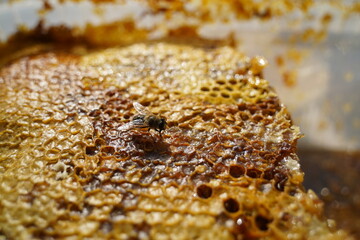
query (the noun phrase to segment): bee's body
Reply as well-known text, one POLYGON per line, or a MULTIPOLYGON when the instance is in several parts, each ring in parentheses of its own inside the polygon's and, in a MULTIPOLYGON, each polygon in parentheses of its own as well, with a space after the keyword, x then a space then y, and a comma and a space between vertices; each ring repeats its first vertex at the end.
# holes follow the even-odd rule
POLYGON ((128 130, 134 128, 144 128, 153 129, 159 132, 159 133, 161 137, 161 131, 165 130, 166 124, 166 119, 163 117, 155 115, 149 111, 143 106, 139 103, 134 101, 133 105, 135 109, 139 114, 134 116, 131 122, 128 123, 122 126, 120 130, 128 130))

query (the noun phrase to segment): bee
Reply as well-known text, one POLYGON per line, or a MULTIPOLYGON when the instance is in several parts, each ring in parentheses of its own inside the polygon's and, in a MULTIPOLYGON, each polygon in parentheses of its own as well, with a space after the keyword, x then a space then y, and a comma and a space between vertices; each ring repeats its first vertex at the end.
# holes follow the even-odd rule
POLYGON ((133 102, 133 105, 138 114, 133 117, 132 121, 121 126, 118 130, 123 131, 124 131, 136 128, 148 128, 148 130, 153 129, 159 132, 160 136, 162 136, 161 131, 165 130, 167 123, 165 118, 161 116, 156 115, 152 113, 145 107, 139 103, 137 102, 133 102))

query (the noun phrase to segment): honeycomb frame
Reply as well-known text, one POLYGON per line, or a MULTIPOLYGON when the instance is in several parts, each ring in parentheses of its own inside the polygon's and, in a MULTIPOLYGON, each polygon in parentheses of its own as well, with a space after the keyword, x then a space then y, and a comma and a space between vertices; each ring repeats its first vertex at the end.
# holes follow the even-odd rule
POLYGON ((136 44, 121 48, 108 49, 82 56, 52 52, 22 58, 0 70, 0 211, 0 234, 10 239, 238 239, 341 239, 348 237, 345 232, 331 228, 323 217, 322 203, 312 191, 305 192, 302 186, 303 177, 296 153, 296 142, 301 136, 298 127, 294 126, 287 110, 262 75, 266 62, 262 57, 249 58, 229 47, 202 48, 176 44, 156 43, 152 44, 136 44), (169 126, 162 135, 141 129, 119 130, 124 124, 129 123, 136 112, 131 103, 136 101, 146 106, 154 113, 166 117, 169 126))

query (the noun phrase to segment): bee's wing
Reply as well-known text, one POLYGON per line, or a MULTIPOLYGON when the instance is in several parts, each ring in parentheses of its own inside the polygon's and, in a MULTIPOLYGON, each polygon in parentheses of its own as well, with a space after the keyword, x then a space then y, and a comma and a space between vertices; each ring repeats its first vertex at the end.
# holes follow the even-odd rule
POLYGON ((122 125, 117 128, 118 131, 125 131, 135 128, 134 124, 132 122, 128 122, 128 123, 122 125))
POLYGON ((132 120, 132 121, 120 126, 120 127, 117 128, 118 131, 125 131, 136 128, 148 128, 149 126, 144 123, 143 119, 136 119, 132 120))
POLYGON ((141 114, 144 115, 148 115, 152 113, 145 107, 139 103, 137 102, 133 102, 133 105, 136 111, 141 114))

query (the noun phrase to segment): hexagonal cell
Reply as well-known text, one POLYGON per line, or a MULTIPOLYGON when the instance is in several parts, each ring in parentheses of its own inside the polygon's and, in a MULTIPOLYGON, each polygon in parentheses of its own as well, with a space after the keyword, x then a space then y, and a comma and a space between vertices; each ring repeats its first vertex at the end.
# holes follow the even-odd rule
POLYGON ((224 200, 223 204, 225 209, 227 209, 225 210, 231 213, 234 213, 239 211, 239 205, 238 201, 232 198, 227 198, 229 199, 224 200))
POLYGON ((202 198, 206 199, 211 197, 213 191, 211 187, 207 185, 203 185, 205 184, 198 186, 197 189, 197 195, 201 198, 202 198))

